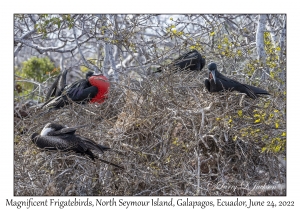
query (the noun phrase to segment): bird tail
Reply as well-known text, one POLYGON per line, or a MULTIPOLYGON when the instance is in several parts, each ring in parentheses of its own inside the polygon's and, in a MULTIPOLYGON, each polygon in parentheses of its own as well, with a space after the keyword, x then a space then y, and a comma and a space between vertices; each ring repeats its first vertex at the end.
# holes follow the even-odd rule
POLYGON ((44 103, 41 107, 42 109, 47 108, 48 110, 57 109, 62 107, 67 104, 68 104, 68 100, 65 99, 66 96, 61 95, 61 96, 56 97, 49 100, 44 103))
MULTIPOLYGON (((85 138, 83 139, 82 139, 86 147, 89 149, 95 150, 103 152, 108 150, 111 148, 98 144, 97 144, 93 141, 89 139, 85 138)), ((111 165, 121 169, 124 169, 124 167, 118 165, 102 159, 97 156, 93 156, 93 157, 98 159, 103 162, 109 165, 111 165)))
POLYGON ((118 165, 107 161, 102 159, 98 157, 96 157, 96 158, 105 163, 109 165, 111 165, 121 169, 124 169, 124 167, 118 165))
POLYGON ((110 148, 96 143, 93 141, 87 138, 82 138, 83 141, 86 147, 90 149, 102 152, 109 150, 110 148))
POLYGON ((251 89, 255 94, 262 94, 269 95, 271 94, 267 92, 267 91, 260 88, 249 85, 244 84, 247 88, 251 89))

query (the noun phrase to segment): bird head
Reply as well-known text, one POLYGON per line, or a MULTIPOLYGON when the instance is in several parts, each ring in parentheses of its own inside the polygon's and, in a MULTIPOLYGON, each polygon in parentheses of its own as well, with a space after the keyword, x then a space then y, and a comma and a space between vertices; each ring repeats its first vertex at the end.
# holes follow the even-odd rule
POLYGON ((86 78, 88 81, 88 78, 94 75, 94 72, 92 71, 88 71, 86 74, 86 78))
POLYGON ((86 77, 87 81, 91 76, 101 75, 101 73, 96 73, 93 71, 89 71, 86 73, 86 77))
POLYGON ((208 63, 208 68, 210 72, 210 76, 211 74, 216 85, 216 75, 217 67, 216 63, 212 62, 209 64, 208 63))
POLYGON ((44 127, 40 134, 41 136, 45 136, 50 135, 48 134, 54 131, 61 130, 61 129, 66 127, 65 126, 54 123, 47 123, 44 127))
POLYGON ((31 139, 34 143, 35 137, 36 137, 40 134, 36 133, 33 133, 31 136, 31 139))

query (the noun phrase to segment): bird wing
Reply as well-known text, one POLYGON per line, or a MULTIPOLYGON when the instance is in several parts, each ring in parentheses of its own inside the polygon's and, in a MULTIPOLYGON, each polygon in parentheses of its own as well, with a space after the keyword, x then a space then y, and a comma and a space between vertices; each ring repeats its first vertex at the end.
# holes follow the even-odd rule
POLYGON ((75 134, 76 130, 76 128, 63 128, 57 131, 52 132, 51 135, 56 136, 66 134, 72 134, 70 135, 75 134))
POLYGON ((190 68, 192 70, 200 70, 202 69, 204 65, 202 66, 201 62, 204 62, 202 61, 202 57, 201 55, 197 50, 193 50, 193 51, 188 52, 179 57, 172 62, 177 66, 178 66, 182 69, 186 68, 190 68))
POLYGON ((72 141, 69 135, 61 136, 40 136, 40 135, 35 137, 34 143, 40 148, 52 150, 72 150, 75 148, 77 148, 78 143, 75 138, 75 141, 72 141))
POLYGON ((66 86, 66 78, 68 70, 64 70, 59 79, 58 82, 55 94, 55 98, 56 97, 61 95, 63 91, 66 86))
POLYGON ((210 80, 209 79, 205 79, 205 86, 208 91, 211 92, 210 84, 210 80))
POLYGON ((52 108, 56 109, 59 108, 60 108, 69 103, 68 100, 68 98, 72 99, 74 101, 80 101, 77 99, 81 99, 80 97, 84 88, 88 87, 89 85, 89 84, 85 79, 82 79, 78 80, 65 87, 63 93, 62 91, 61 95, 52 99, 50 99, 43 104, 41 108, 46 107, 51 109, 52 108))
POLYGON ((206 63, 206 60, 204 58, 203 59, 201 55, 201 60, 200 61, 201 65, 200 70, 202 70, 206 63))
POLYGON ((197 50, 194 50, 190 51, 180 56, 176 59, 173 61, 175 62, 184 60, 189 59, 196 59, 198 57, 199 53, 197 50))
POLYGON ((85 137, 80 137, 83 143, 90 149, 95 150, 99 152, 103 152, 102 153, 105 151, 110 149, 111 148, 98 144, 92 140, 85 137))
POLYGON ((75 134, 76 130, 79 128, 81 128, 86 126, 89 124, 84 124, 86 125, 82 125, 71 127, 65 127, 56 131, 52 132, 51 131, 51 135, 61 135, 68 134, 72 135, 75 134))
MULTIPOLYGON (((66 87, 66 92, 69 98, 70 98, 74 101, 81 101, 89 97, 87 93, 89 92, 89 88, 91 87, 90 83, 85 79, 81 79, 73 83, 69 86, 66 87)), ((92 89, 94 89, 93 87, 92 89)))
POLYGON ((54 108, 55 109, 60 108, 67 104, 68 104, 68 100, 66 96, 61 95, 61 96, 53 98, 45 102, 41 107, 42 108, 44 108, 45 107, 50 109, 54 108))
POLYGON ((254 93, 252 89, 243 84, 239 82, 229 78, 225 76, 220 73, 219 73, 217 77, 217 86, 218 86, 223 89, 232 91, 235 90, 240 92, 245 93, 250 97, 254 99, 257 98, 256 94, 254 93), (220 83, 219 85, 218 83, 219 81, 220 83))
POLYGON ((98 146, 102 146, 106 150, 110 148, 106 147, 105 147, 101 145, 97 145, 96 143, 89 139, 73 135, 72 135, 70 139, 70 135, 56 136, 45 136, 45 137, 38 135, 36 133, 32 135, 33 141, 39 148, 51 150, 61 150, 65 151, 70 150, 81 153, 89 155, 92 159, 96 158, 105 163, 119 168, 124 170, 124 167, 118 165, 107 161, 100 158, 94 155, 90 150, 91 149, 98 150, 99 152, 98 146))
POLYGON ((54 96, 56 91, 58 82, 62 74, 59 74, 55 80, 50 87, 47 93, 46 92, 45 100, 47 100, 51 97, 54 96))
POLYGON ((75 101, 84 101, 82 102, 88 101, 96 96, 98 92, 98 88, 94 86, 90 86, 83 89, 80 89, 77 94, 76 97, 71 98, 75 101))

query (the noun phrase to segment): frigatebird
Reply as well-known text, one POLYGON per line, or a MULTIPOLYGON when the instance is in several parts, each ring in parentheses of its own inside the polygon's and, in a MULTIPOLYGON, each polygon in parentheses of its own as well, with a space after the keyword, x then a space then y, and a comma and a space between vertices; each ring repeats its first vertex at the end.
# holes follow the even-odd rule
POLYGON ((104 160, 94 155, 94 153, 90 150, 94 150, 101 153, 110 149, 111 148, 98 144, 92 140, 75 134, 76 130, 87 125, 83 125, 74 127, 68 127, 55 123, 47 123, 39 134, 34 132, 31 136, 31 139, 35 145, 42 149, 51 150, 70 151, 74 151, 83 155, 88 155, 93 161, 96 158, 103 162, 114 166, 123 169, 123 167, 117 165, 104 160))
POLYGON ((217 69, 217 67, 216 63, 212 62, 208 64, 209 74, 209 79, 205 79, 205 85, 208 91, 211 92, 217 92, 225 90, 232 91, 238 91, 242 93, 246 93, 250 98, 255 99, 259 96, 258 94, 270 95, 267 91, 260 88, 245 84, 243 84, 239 82, 229 78, 220 73, 217 69))
POLYGON ((51 109, 57 109, 62 107, 67 104, 69 104, 69 100, 73 101, 77 103, 88 103, 86 102, 95 103, 102 103, 107 98, 107 94, 110 86, 110 84, 107 78, 101 74, 97 75, 90 71, 86 75, 86 79, 80 79, 65 87, 63 91, 59 96, 54 98, 47 101, 43 104, 42 108, 45 107, 51 109))
POLYGON ((66 85, 66 78, 68 70, 65 70, 61 73, 60 73, 50 87, 47 93, 46 92, 45 100, 49 100, 50 97, 56 97, 60 96, 64 89, 66 85))
MULTIPOLYGON (((205 66, 205 60, 200 53, 196 50, 192 50, 182 55, 173 61, 167 66, 170 67, 174 67, 180 70, 184 70, 199 71, 205 66)), ((159 67, 154 73, 163 71, 162 70, 162 67, 159 67)))

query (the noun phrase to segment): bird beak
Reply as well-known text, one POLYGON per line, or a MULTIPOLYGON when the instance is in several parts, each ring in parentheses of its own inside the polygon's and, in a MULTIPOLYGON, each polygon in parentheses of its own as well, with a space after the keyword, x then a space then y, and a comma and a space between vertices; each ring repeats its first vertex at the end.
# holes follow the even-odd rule
POLYGON ((215 70, 212 70, 211 73, 213 77, 213 79, 216 85, 216 81, 215 70))
POLYGON ((84 125, 80 125, 72 127, 70 128, 76 129, 88 126, 90 124, 86 124, 84 125))
POLYGON ((93 76, 101 75, 101 74, 100 70, 99 72, 94 72, 93 76))

